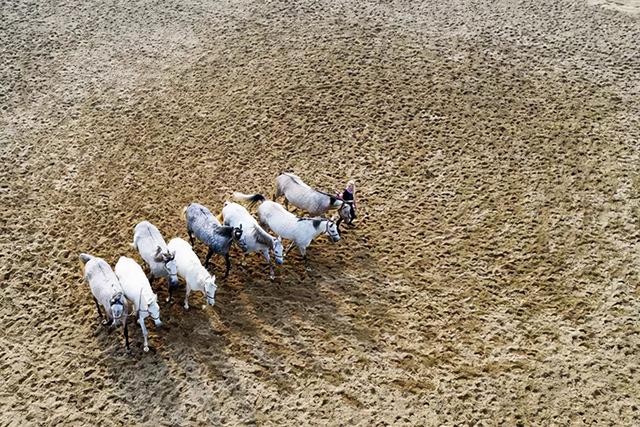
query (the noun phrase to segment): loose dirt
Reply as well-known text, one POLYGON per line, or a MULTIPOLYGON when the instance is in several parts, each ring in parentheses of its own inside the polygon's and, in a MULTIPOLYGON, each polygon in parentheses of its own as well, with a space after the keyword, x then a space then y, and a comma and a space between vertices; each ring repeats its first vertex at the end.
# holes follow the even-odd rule
MULTIPOLYGON (((0 2, 0 260, 0 425, 49 424, 190 424, 383 425, 498 424, 503 425, 640 424, 639 244, 640 24, 636 16, 572 0, 419 2, 393 1, 137 1, 81 2, 63 0, 52 2, 0 2), (216 305, 202 310, 203 297, 194 295, 188 313, 178 304, 161 306, 165 329, 150 329, 150 353, 142 353, 140 331, 132 323, 133 354, 126 355, 121 333, 100 327, 88 287, 83 284, 78 252, 97 254, 114 265, 119 255, 137 256, 129 246, 135 224, 145 218, 158 226, 167 239, 187 235, 180 209, 195 200, 219 212, 232 191, 272 193, 278 172, 294 171, 313 186, 332 191, 356 179, 360 210, 356 228, 346 228, 338 245, 320 237, 308 250, 313 271, 307 273, 298 254, 289 256, 272 283, 260 257, 234 253, 230 278, 220 281, 216 305)), ((215 257, 214 272, 221 274, 224 260, 215 257)), ((166 298, 166 285, 157 281, 155 289, 166 298)))

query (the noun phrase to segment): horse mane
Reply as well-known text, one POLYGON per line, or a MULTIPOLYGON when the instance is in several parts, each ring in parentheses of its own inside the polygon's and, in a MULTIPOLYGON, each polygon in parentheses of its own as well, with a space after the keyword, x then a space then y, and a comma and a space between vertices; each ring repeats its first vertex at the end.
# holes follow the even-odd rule
POLYGON ((203 205, 198 208, 202 214, 206 217, 207 216, 212 215, 212 213, 207 209, 206 211, 203 205))
MULTIPOLYGON (((108 277, 107 273, 104 269, 104 264, 99 262, 96 264, 98 268, 102 274, 105 279, 109 278, 108 277)), ((114 285, 112 284, 111 284, 112 286, 114 285)))
POLYGON ((272 246, 273 240, 269 234, 260 227, 254 227, 253 231, 253 235, 257 242, 265 245, 272 246))
POLYGON ((159 246, 157 241, 155 237, 151 232, 151 228, 147 226, 146 229, 150 237, 154 244, 154 245, 159 246))
POLYGON ((283 173, 283 174, 290 178, 293 182, 299 185, 307 187, 313 191, 326 196, 330 198, 330 204, 333 205, 337 199, 334 195, 330 194, 327 192, 322 191, 312 187, 305 183, 301 182, 300 183, 299 177, 298 177, 292 173, 288 172, 283 173))
POLYGON ((230 226, 226 226, 221 225, 214 227, 214 233, 222 236, 228 238, 232 237, 234 227, 230 226))
POLYGON ((299 185, 303 184, 299 181, 299 177, 291 172, 284 172, 283 175, 285 175, 291 179, 292 180, 297 184, 299 185))
POLYGON ((298 218, 298 221, 313 221, 313 227, 317 229, 321 224, 323 220, 324 219, 310 218, 298 218))

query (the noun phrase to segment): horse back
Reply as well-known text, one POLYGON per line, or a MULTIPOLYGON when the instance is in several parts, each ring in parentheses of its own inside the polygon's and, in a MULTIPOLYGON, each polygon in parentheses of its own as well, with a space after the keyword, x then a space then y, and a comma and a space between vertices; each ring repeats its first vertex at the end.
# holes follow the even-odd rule
POLYGON ((220 224, 208 208, 196 203, 192 203, 187 209, 186 213, 187 229, 191 232, 200 240, 207 243, 211 238, 216 227, 220 224))
POLYGON ((102 303, 103 301, 108 300, 116 293, 121 290, 121 286, 114 272, 106 261, 100 258, 95 258, 86 264, 85 278, 95 298, 102 303))
POLYGON ((164 251, 167 249, 165 240, 156 226, 147 221, 143 221, 137 225, 134 230, 134 242, 139 252, 145 261, 150 262, 151 257, 155 254, 158 246, 164 251))
POLYGON ((275 233, 285 238, 292 232, 295 230, 297 221, 296 216, 289 212, 282 206, 275 202, 267 201, 262 203, 258 209, 258 214, 262 222, 268 225, 269 228, 275 233))

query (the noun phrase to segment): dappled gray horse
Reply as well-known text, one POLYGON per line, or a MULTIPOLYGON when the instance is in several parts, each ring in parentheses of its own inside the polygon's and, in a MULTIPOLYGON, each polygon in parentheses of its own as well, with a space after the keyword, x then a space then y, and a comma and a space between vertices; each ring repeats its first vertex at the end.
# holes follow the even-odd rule
POLYGON ((288 209, 289 202, 294 206, 302 210, 306 211, 312 216, 319 216, 334 208, 338 209, 339 218, 337 225, 344 220, 349 224, 353 221, 354 211, 351 204, 337 197, 321 191, 312 188, 303 182, 298 176, 291 173, 283 173, 276 178, 276 191, 274 195, 274 202, 280 197, 284 195, 284 206, 288 209))
POLYGON ((194 244, 193 236, 207 245, 209 249, 205 259, 204 267, 207 268, 211 256, 215 253, 222 255, 225 259, 226 267, 224 278, 228 276, 231 264, 229 254, 230 247, 234 241, 245 251, 244 245, 240 240, 242 236, 242 227, 222 226, 209 209, 202 205, 197 203, 193 203, 183 209, 187 225, 187 230, 192 247, 194 244))

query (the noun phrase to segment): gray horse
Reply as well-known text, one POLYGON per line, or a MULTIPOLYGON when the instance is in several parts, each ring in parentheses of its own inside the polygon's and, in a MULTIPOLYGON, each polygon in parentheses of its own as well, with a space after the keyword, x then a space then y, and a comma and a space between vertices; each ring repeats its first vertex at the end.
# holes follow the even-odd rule
POLYGON ((354 218, 354 212, 351 204, 332 195, 312 188, 301 180, 301 178, 291 173, 283 173, 276 178, 276 191, 274 195, 274 201, 284 195, 284 206, 288 209, 289 202, 294 206, 302 210, 306 211, 312 216, 321 216, 331 209, 337 208, 340 219, 338 220, 337 225, 344 220, 346 223, 351 224, 354 218))
POLYGON ((193 203, 183 209, 187 225, 187 230, 192 247, 194 244, 194 240, 193 236, 207 245, 209 249, 205 259, 204 267, 207 268, 211 256, 215 253, 225 256, 226 267, 224 278, 228 276, 231 264, 229 255, 229 251, 232 243, 235 242, 240 246, 243 251, 247 251, 241 239, 242 235, 242 226, 236 227, 220 225, 220 223, 207 207, 197 203, 193 203))

